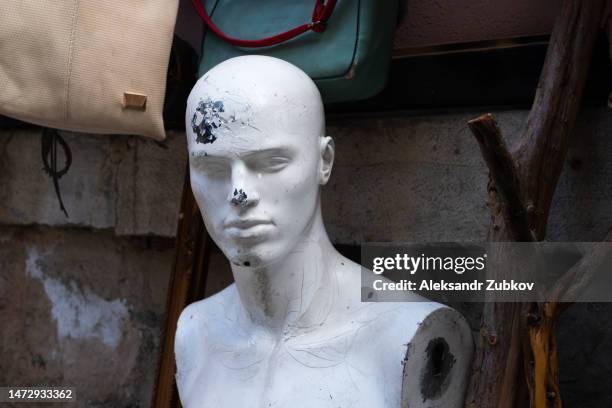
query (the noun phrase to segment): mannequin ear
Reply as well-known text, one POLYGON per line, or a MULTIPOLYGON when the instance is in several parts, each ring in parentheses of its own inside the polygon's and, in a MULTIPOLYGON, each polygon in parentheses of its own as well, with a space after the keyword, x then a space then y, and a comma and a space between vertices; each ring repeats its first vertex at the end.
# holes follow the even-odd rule
POLYGON ((333 139, 329 136, 324 136, 320 138, 320 152, 321 156, 320 177, 319 183, 324 186, 328 181, 331 174, 332 169, 334 160, 335 151, 335 147, 333 139))

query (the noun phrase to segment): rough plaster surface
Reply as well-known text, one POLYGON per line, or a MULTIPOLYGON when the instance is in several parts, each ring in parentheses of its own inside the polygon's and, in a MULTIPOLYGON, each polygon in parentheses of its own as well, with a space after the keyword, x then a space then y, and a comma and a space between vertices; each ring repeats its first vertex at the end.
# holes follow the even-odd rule
POLYGON ((0 385, 62 385, 76 387, 79 407, 149 407, 155 374, 162 316, 164 311, 168 278, 173 256, 170 239, 153 246, 146 239, 117 238, 109 231, 96 231, 26 227, 17 228, 1 227, 0 233, 0 313, 2 320, 0 335, 0 385))
POLYGON ((38 247, 34 245, 27 245, 25 267, 26 275, 36 279, 42 284, 46 295, 51 305, 51 314, 57 326, 57 333, 60 340, 68 338, 77 339, 84 339, 91 338, 99 340, 111 348, 115 349, 121 341, 125 322, 128 317, 128 312, 125 299, 117 299, 110 301, 104 299, 95 294, 90 288, 80 289, 75 281, 70 281, 68 285, 57 278, 47 277, 42 268, 45 258, 51 256, 56 248, 49 248, 45 253, 41 253, 38 247))
POLYGON ((80 226, 98 228, 114 228, 118 235, 144 235, 173 236, 175 233, 186 160, 186 152, 183 133, 169 132, 167 141, 161 143, 137 137, 89 135, 61 132, 72 149, 73 163, 67 174, 59 180, 61 191, 69 216, 67 220, 60 210, 51 181, 43 172, 40 154, 40 130, 25 130, 5 131, 0 134, 0 224, 15 225, 25 225, 38 224, 56 226, 80 226))
MULTIPOLYGON (((476 241, 485 239, 489 220, 489 213, 486 203, 487 172, 476 142, 466 125, 467 120, 474 118, 479 113, 469 113, 398 119, 353 119, 349 126, 340 123, 329 126, 328 131, 336 140, 337 158, 331 180, 323 193, 323 212, 330 235, 337 243, 360 244, 365 241, 476 241)), ((548 240, 595 241, 603 238, 608 228, 612 227, 612 138, 612 111, 601 109, 583 113, 569 148, 568 157, 556 193, 549 223, 548 240)), ((525 122, 527 111, 507 111, 494 113, 502 130, 510 145, 516 140, 525 122)))

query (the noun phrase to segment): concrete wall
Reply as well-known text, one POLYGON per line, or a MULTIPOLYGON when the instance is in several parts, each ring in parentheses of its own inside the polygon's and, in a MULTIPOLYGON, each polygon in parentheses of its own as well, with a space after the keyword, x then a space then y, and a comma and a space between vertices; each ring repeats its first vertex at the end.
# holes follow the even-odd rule
POLYGON ((397 51, 406 48, 505 39, 550 34, 562 2, 555 0, 541 0, 537 1, 525 0, 473 0, 469 1, 457 0, 435 0, 427 1, 403 0, 404 14, 395 35, 394 47, 397 51))
POLYGON ((152 243, 144 238, 117 237, 112 231, 70 228, 20 227, 0 227, 0 313, 2 317, 0 332, 0 383, 4 386, 75 386, 78 406, 99 407, 145 407, 149 405, 154 378, 165 301, 169 267, 173 258, 172 240, 158 240, 152 243))
MULTIPOLYGON (((186 160, 185 142, 181 133, 171 133, 163 144, 135 137, 64 134, 73 151, 74 166, 59 183, 70 216, 67 220, 59 209, 50 180, 41 172, 39 130, 0 131, 0 316, 0 385, 71 385, 77 387, 79 406, 110 407, 148 407, 151 399, 168 279, 173 257, 173 242, 186 160)), ((415 117, 329 119, 328 131, 336 139, 337 159, 331 181, 323 193, 324 216, 333 241, 345 244, 358 244, 364 241, 403 241, 484 240, 488 221, 485 194, 487 175, 476 144, 464 123, 482 112, 415 117)), ((612 112, 603 109, 583 112, 555 198, 548 236, 553 240, 600 240, 612 223, 612 112)), ((567 406, 594 407, 611 406, 612 398, 606 395, 611 376, 612 318, 607 304, 574 307, 563 320, 560 331, 562 379, 567 406)), ((526 111, 496 112, 504 134, 512 141, 524 122, 526 111)), ((209 294, 232 282, 224 259, 219 253, 213 257, 209 294)), ((477 329, 478 307, 464 307, 477 329)))
POLYGON ((119 235, 150 235, 170 237, 175 234, 183 176, 186 164, 186 153, 183 135, 170 132, 166 141, 161 143, 134 137, 120 136, 86 135, 67 132, 63 134, 73 153, 73 163, 71 169, 60 181, 61 190, 69 216, 68 220, 59 209, 53 185, 41 170, 42 166, 40 155, 40 132, 36 130, 3 131, 0 141, 0 153, 3 159, 0 163, 0 223, 11 225, 32 225, 67 226, 114 230, 119 235))

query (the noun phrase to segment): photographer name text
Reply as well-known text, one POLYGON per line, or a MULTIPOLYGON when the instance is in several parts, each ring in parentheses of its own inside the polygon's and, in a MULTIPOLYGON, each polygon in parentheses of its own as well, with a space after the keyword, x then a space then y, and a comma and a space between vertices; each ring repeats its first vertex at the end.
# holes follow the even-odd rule
POLYGON ((533 291, 535 284, 534 282, 524 282, 512 280, 503 280, 499 281, 490 279, 483 281, 474 280, 470 282, 454 282, 427 280, 417 281, 405 280, 401 280, 397 282, 391 282, 379 279, 373 281, 373 289, 377 291, 471 291, 533 291))

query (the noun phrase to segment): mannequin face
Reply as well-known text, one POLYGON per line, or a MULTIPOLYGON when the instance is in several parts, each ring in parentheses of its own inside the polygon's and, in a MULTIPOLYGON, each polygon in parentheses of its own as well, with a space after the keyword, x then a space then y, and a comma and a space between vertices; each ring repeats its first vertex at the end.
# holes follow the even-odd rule
POLYGON ((264 266, 284 258, 306 236, 316 213, 319 202, 319 186, 327 181, 326 168, 332 165, 327 157, 331 148, 331 138, 320 136, 320 121, 313 125, 309 104, 289 104, 275 100, 272 93, 271 100, 254 107, 240 98, 224 99, 200 98, 192 109, 192 128, 197 129, 189 136, 189 153, 191 185, 209 234, 233 264, 249 267, 264 266))

